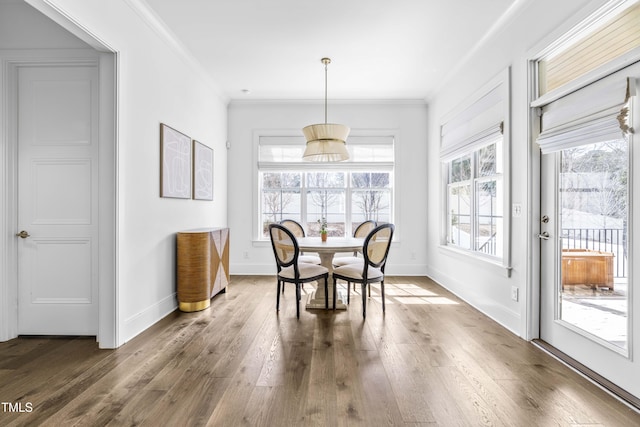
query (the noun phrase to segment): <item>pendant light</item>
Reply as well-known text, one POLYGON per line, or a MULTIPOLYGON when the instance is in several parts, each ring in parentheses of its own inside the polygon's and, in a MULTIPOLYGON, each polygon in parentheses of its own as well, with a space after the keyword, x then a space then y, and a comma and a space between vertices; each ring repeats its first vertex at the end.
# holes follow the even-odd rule
POLYGON ((322 58, 321 62, 324 64, 325 68, 325 122, 322 124, 315 124, 304 127, 303 131, 306 141, 306 148, 302 158, 307 161, 320 162, 334 162, 348 160, 349 156, 346 146, 346 140, 350 131, 349 127, 339 124, 327 123, 327 66, 331 62, 330 58, 322 58))

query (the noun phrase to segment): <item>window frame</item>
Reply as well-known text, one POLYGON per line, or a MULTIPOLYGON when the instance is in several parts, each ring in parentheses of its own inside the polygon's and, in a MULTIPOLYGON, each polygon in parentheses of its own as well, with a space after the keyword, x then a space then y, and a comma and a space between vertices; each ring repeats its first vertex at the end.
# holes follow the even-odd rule
MULTIPOLYGON (((503 192, 500 202, 502 206, 502 255, 498 257, 488 255, 484 253, 450 244, 448 240, 450 215, 449 200, 449 165, 451 161, 480 150, 491 143, 460 141, 444 146, 444 139, 441 133, 441 180, 440 243, 440 249, 446 253, 466 258, 470 258, 499 267, 510 277, 512 269, 511 264, 511 211, 521 213, 521 208, 512 207, 511 198, 511 163, 510 108, 511 104, 510 83, 510 68, 506 68, 478 90, 466 98, 465 102, 443 117, 440 122, 442 130, 453 122, 457 125, 469 123, 468 128, 475 129, 476 134, 467 140, 482 140, 492 133, 491 129, 478 125, 487 120, 485 107, 480 107, 494 90, 500 96, 501 105, 493 112, 503 118, 500 127, 502 135, 502 148, 500 153, 502 164, 501 173, 503 192)), ((487 177, 476 177, 474 172, 469 182, 471 194, 475 192, 476 178, 482 180, 487 177)), ((476 158, 472 154, 471 163, 472 171, 477 168, 476 158)), ((471 200, 471 209, 475 211, 475 201, 471 200)), ((496 126, 490 126, 494 134, 496 126)), ((475 236, 471 233, 472 245, 475 236)), ((469 221, 474 222, 473 215, 469 221)))
POLYGON ((308 227, 306 217, 306 172, 345 172, 345 236, 352 235, 353 229, 351 220, 352 214, 352 187, 351 172, 374 172, 381 171, 390 173, 390 197, 389 222, 394 222, 396 205, 395 198, 397 192, 395 188, 396 182, 395 172, 398 155, 398 130, 378 129, 366 129, 352 130, 351 137, 388 138, 392 141, 394 160, 382 162, 338 162, 332 163, 300 162, 272 162, 260 164, 259 159, 260 139, 264 137, 277 137, 292 138, 301 136, 300 130, 290 129, 259 129, 253 131, 253 157, 254 161, 253 176, 253 207, 252 211, 253 223, 253 243, 260 245, 269 241, 268 236, 263 236, 262 229, 263 212, 262 207, 262 192, 261 173, 269 171, 278 172, 288 171, 301 173, 301 223, 308 227))
MULTIPOLYGON (((503 248, 503 253, 499 255, 489 254, 481 250, 479 239, 479 222, 482 215, 478 206, 480 200, 478 186, 484 182, 496 182, 504 187, 504 159, 498 156, 498 150, 504 143, 504 135, 492 139, 489 143, 471 147, 445 163, 444 168, 447 172, 447 218, 446 245, 451 246, 458 250, 468 251, 483 257, 487 257, 500 262, 504 255, 503 241, 495 243, 503 248), (468 215, 469 221, 469 233, 470 243, 468 248, 455 243, 455 239, 451 235, 452 214, 453 210, 449 203, 452 188, 469 187, 469 211, 468 215), (499 166, 492 174, 482 175, 479 170, 480 156, 481 150, 495 144, 496 146, 496 162, 500 161, 499 166), (457 181, 451 181, 452 174, 451 169, 452 163, 463 158, 469 158, 469 178, 457 181)), ((502 206, 502 215, 494 215, 490 216, 492 223, 496 219, 504 221, 506 209, 502 206)), ((502 226, 501 234, 504 239, 504 226, 502 226)))

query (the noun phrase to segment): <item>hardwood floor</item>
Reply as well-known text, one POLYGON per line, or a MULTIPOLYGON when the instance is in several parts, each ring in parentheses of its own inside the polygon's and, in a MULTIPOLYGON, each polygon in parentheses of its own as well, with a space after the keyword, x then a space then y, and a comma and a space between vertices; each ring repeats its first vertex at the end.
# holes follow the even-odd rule
POLYGON ((581 425, 640 426, 640 415, 528 342, 517 337, 424 277, 391 277, 387 279, 387 312, 383 317, 377 286, 367 306, 367 320, 363 322, 360 295, 353 297, 348 311, 301 310, 300 320, 295 320, 295 287, 288 285, 277 314, 274 277, 233 276, 227 292, 214 298, 210 309, 195 313, 175 312, 117 350, 99 350, 93 338, 24 337, 0 344, 0 426, 32 425, 267 426, 410 426, 429 425, 452 426, 577 426, 581 425))

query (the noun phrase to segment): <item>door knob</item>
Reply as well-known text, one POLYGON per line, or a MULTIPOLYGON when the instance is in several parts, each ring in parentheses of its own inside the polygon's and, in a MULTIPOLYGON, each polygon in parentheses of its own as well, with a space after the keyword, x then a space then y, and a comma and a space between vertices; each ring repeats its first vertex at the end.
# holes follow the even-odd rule
POLYGON ((30 236, 28 232, 24 230, 23 230, 16 234, 16 236, 20 237, 24 239, 30 236))
POLYGON ((550 236, 548 232, 545 231, 540 234, 538 234, 538 237, 543 240, 548 240, 550 236))

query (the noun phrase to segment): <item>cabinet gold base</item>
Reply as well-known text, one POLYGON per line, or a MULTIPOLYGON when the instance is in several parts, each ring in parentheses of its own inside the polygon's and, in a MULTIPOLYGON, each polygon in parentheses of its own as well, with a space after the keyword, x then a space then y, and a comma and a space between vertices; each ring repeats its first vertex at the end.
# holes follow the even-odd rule
POLYGON ((200 311, 210 307, 210 299, 205 300, 196 302, 180 302, 179 305, 179 309, 184 312, 191 312, 200 311))

